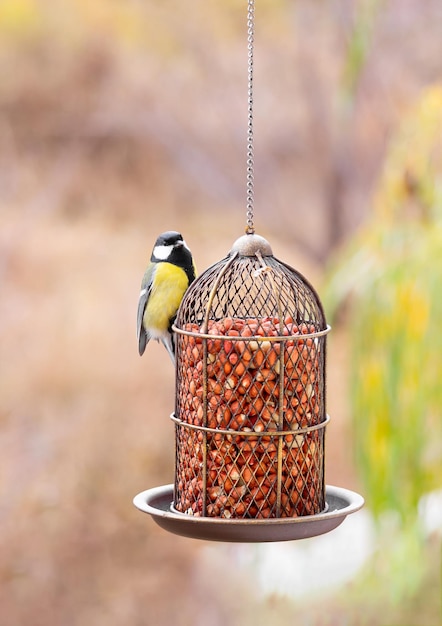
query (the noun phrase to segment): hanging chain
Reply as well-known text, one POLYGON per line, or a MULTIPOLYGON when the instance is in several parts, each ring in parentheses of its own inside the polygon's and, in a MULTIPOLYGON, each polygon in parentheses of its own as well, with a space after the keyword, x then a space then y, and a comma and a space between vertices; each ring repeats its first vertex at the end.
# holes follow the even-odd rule
POLYGON ((254 234, 254 225, 253 221, 254 205, 254 145, 253 122, 253 64, 254 58, 255 0, 248 0, 247 20, 248 64, 248 118, 247 141, 247 220, 246 234, 254 234))

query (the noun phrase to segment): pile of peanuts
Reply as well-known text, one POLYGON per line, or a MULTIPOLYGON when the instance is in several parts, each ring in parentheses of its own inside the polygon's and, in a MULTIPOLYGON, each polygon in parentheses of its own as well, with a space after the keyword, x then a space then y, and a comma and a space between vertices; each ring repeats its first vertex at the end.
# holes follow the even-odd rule
POLYGON ((177 416, 182 423, 177 426, 177 464, 175 506, 179 511, 198 516, 203 514, 203 500, 206 504, 205 514, 210 517, 243 518, 291 517, 318 513, 324 506, 323 481, 323 429, 304 431, 320 422, 319 348, 317 338, 302 336, 317 332, 313 325, 296 325, 290 316, 281 323, 277 318, 268 317, 261 319, 228 318, 218 321, 210 321, 206 333, 210 336, 204 349, 201 327, 188 323, 183 330, 193 334, 180 336, 180 369, 177 408, 177 416), (206 494, 203 493, 203 471, 206 466, 206 494), (206 391, 203 384, 204 374, 206 378, 206 391), (281 466, 278 483, 278 462, 281 466), (210 431, 197 430, 203 426, 210 431))

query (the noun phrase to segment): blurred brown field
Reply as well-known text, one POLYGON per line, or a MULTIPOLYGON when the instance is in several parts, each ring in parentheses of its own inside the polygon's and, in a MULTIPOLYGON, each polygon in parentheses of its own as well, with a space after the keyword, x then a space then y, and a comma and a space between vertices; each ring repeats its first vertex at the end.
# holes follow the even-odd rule
MULTIPOLYGON (((174 375, 164 348, 152 343, 141 360, 137 351, 135 317, 140 281, 157 234, 168 229, 180 230, 193 251, 199 271, 223 257, 245 228, 246 55, 245 2, 135 2, 7 0, 0 5, 0 485, 0 623, 6 626, 149 625, 287 624, 298 614, 289 599, 257 597, 255 582, 220 562, 200 561, 203 543, 168 535, 131 506, 133 496, 144 489, 173 481, 174 432, 168 417, 174 406, 174 375)), ((270 240, 275 255, 305 274, 321 290, 324 272, 333 254, 367 216, 388 140, 405 110, 425 86, 440 78, 442 67, 442 10, 437 0, 369 3, 257 0, 256 71, 256 231, 270 240), (369 40, 359 68, 354 50, 355 33, 369 40), (365 25, 358 12, 370 5, 365 25)), ((327 483, 359 488, 353 464, 347 382, 347 334, 334 327, 329 350, 328 410, 332 416, 327 442, 327 483)), ((314 624, 344 624, 332 605, 329 622, 318 616, 314 624)))

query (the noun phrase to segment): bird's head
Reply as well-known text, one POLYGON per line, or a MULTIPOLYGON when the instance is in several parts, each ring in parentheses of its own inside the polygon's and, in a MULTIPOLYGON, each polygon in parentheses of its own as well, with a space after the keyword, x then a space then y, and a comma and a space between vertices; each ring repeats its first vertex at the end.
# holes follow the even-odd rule
POLYGON ((151 261, 155 263, 162 262, 167 262, 175 264, 181 267, 186 267, 192 264, 192 256, 190 250, 179 232, 173 231, 168 231, 161 234, 156 241, 152 252, 151 261))

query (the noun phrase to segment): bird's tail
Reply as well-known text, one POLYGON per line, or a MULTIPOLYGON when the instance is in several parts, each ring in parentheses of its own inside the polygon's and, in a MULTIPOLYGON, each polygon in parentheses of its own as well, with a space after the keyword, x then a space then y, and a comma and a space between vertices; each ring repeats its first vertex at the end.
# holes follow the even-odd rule
POLYGON ((174 366, 176 361, 175 356, 175 347, 174 343, 173 336, 172 334, 168 334, 167 337, 163 337, 162 336, 161 341, 166 349, 171 359, 174 366))

